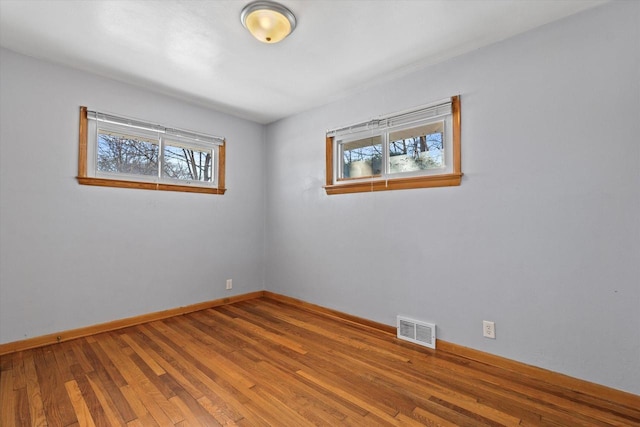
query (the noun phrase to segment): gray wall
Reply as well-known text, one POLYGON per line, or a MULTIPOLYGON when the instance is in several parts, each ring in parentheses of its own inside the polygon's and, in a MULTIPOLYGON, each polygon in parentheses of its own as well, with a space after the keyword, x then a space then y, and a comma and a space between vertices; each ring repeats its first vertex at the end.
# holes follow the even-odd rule
POLYGON ((640 3, 628 1, 609 4, 435 66, 415 71, 343 100, 272 124, 267 128, 267 289, 388 324, 395 324, 395 315, 402 314, 437 323, 441 339, 640 394, 640 3), (461 187, 328 196, 322 190, 324 175, 324 138, 325 130, 454 95, 461 94, 463 182, 461 187), (497 340, 482 338, 482 320, 496 321, 497 340))
POLYGON ((336 103, 280 121, 266 128, 257 124, 198 107, 114 81, 0 50, 0 339, 2 343, 265 288, 391 325, 398 313, 438 323, 438 338, 640 394, 640 33, 640 2, 615 2, 433 67, 415 71, 336 103), (462 95, 463 183, 461 187, 330 196, 324 194, 324 130, 453 95, 462 95), (227 195, 214 196, 79 186, 74 178, 77 173, 78 106, 82 105, 227 137, 227 195), (496 321, 497 341, 481 337, 481 320, 496 321), (234 278, 233 292, 223 290, 226 278, 234 278))
POLYGON ((29 58, 3 49, 0 54, 0 342, 7 342, 112 320, 263 289, 264 285, 264 126, 215 112, 110 80, 29 58), (79 105, 178 127, 225 136, 227 140, 227 194, 223 196, 82 186, 77 183, 79 105), (234 279, 232 291, 224 291, 226 278, 234 279))

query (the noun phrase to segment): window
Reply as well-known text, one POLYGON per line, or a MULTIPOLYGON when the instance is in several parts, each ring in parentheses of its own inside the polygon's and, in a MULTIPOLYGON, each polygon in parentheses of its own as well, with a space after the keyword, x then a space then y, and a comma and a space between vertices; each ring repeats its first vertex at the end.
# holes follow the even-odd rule
POLYGON ((460 109, 459 96, 451 97, 451 99, 408 111, 329 131, 326 138, 327 168, 325 189, 328 195, 347 193, 460 185, 462 175, 460 151, 460 109))
POLYGON ((178 129, 164 127, 159 125, 93 111, 88 111, 86 107, 80 107, 80 139, 78 180, 80 184, 157 190, 224 194, 225 148, 224 138, 178 129))

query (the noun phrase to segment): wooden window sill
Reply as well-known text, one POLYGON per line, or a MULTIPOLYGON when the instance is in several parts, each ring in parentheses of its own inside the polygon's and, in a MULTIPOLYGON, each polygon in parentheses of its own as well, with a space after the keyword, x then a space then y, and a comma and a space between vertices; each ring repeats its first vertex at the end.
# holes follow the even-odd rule
POLYGON ((78 176, 77 179, 80 184, 87 185, 108 187, 127 188, 150 190, 167 191, 187 192, 207 194, 214 194, 221 195, 227 192, 225 188, 204 187, 159 183, 107 179, 103 178, 85 177, 78 176))
POLYGON ((367 181, 353 182, 324 186, 327 195, 367 192, 380 191, 409 189, 438 187, 455 186, 460 186, 463 173, 452 173, 447 174, 405 178, 381 179, 367 181))

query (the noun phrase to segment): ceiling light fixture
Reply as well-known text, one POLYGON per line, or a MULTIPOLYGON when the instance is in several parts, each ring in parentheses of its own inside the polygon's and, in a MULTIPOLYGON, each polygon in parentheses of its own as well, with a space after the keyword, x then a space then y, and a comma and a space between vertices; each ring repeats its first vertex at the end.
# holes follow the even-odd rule
POLYGON ((296 18, 290 10, 283 6, 277 3, 269 1, 256 1, 245 6, 241 13, 240 17, 242 23, 257 40, 266 43, 276 43, 287 37, 296 28, 296 18))

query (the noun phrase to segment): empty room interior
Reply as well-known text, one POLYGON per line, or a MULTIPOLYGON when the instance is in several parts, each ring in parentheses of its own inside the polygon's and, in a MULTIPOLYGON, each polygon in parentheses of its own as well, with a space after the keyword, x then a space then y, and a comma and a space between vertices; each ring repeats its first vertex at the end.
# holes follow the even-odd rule
POLYGON ((0 1, 0 425, 366 425, 495 425, 640 426, 640 1, 570 0, 284 1, 0 1))

